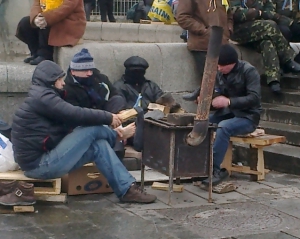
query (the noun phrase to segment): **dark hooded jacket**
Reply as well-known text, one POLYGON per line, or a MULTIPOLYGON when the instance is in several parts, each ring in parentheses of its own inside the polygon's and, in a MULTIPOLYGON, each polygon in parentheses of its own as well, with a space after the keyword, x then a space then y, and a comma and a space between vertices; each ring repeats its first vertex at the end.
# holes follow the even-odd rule
POLYGON ((87 108, 104 109, 104 106, 107 101, 106 97, 108 96, 108 99, 118 94, 118 92, 109 80, 106 75, 100 73, 99 69, 94 69, 92 77, 92 83, 90 87, 94 89, 94 91, 101 97, 98 101, 93 103, 88 94, 87 90, 79 83, 75 82, 70 70, 68 70, 66 79, 65 80, 66 85, 63 87, 66 91, 66 95, 64 99, 73 105, 87 108))
POLYGON ((32 86, 30 87, 28 95, 15 114, 13 118, 12 129, 12 140, 15 160, 20 166, 22 170, 27 171, 34 169, 38 166, 42 155, 56 147, 61 140, 70 132, 70 127, 67 127, 71 121, 73 126, 109 125, 112 121, 112 117, 111 113, 99 110, 88 109, 74 106, 64 101, 58 91, 53 87, 54 81, 64 75, 62 69, 57 65, 50 61, 42 61, 36 68, 33 74, 32 81, 32 86))
POLYGON ((252 121, 257 125, 258 125, 260 119, 261 107, 261 95, 260 76, 254 66, 247 62, 243 61, 238 61, 238 62, 230 73, 226 75, 224 75, 220 72, 217 73, 216 79, 214 96, 223 95, 230 99, 230 107, 220 109, 215 112, 215 114, 222 115, 232 113, 235 117, 246 118, 252 121))
POLYGON ((142 97, 141 102, 141 106, 145 112, 147 110, 149 103, 155 103, 158 98, 162 95, 163 95, 163 92, 157 84, 152 81, 145 79, 144 82, 141 87, 141 91, 140 92, 135 89, 132 85, 128 83, 123 74, 123 77, 119 80, 114 83, 115 88, 119 91, 119 95, 120 94, 126 99, 127 107, 128 108, 132 108, 135 104, 139 96, 140 93, 142 97))

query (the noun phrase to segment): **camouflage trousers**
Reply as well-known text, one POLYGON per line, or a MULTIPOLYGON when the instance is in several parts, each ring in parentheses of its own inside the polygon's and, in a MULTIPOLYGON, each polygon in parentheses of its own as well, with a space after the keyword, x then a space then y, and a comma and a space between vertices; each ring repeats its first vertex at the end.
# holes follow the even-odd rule
POLYGON ((266 20, 257 20, 253 21, 234 25, 234 31, 231 39, 239 43, 250 47, 254 47, 256 50, 262 54, 263 61, 265 70, 265 74, 267 78, 267 82, 269 83, 273 81, 280 81, 280 65, 283 65, 287 62, 295 57, 295 52, 291 48, 286 40, 281 33, 276 23, 272 21, 266 20))

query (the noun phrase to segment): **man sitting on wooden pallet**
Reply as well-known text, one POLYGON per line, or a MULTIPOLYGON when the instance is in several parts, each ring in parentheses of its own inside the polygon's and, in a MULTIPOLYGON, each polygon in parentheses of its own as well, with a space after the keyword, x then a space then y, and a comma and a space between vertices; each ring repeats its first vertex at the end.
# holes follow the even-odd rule
POLYGON ((48 179, 59 178, 68 173, 90 162, 94 162, 96 166, 106 178, 109 184, 115 193, 122 202, 152 203, 156 200, 156 196, 147 194, 138 187, 135 180, 120 161, 113 150, 114 145, 117 140, 125 139, 132 136, 135 131, 135 125, 130 125, 123 129, 117 128, 122 122, 119 116, 106 111, 89 109, 71 105, 62 99, 65 74, 61 68, 53 62, 47 60, 40 63, 36 68, 33 74, 32 81, 33 85, 30 87, 28 96, 16 112, 13 118, 12 129, 12 140, 15 160, 19 165, 27 177, 39 179, 48 179), (69 126, 71 122, 73 126, 79 126, 72 130, 69 126), (110 125, 114 130, 109 127, 110 125))
MULTIPOLYGON (((221 47, 219 58, 218 67, 212 103, 212 107, 216 110, 210 117, 210 122, 213 123, 218 124, 213 149, 214 170, 213 173, 213 185, 219 184, 229 176, 228 171, 221 166, 228 147, 231 136, 242 135, 250 133, 254 131, 258 125, 260 119, 261 105, 261 95, 260 76, 255 67, 247 62, 238 60, 238 55, 235 49, 231 45, 227 44, 221 47)), ((207 186, 209 182, 208 178, 201 183, 207 186)))

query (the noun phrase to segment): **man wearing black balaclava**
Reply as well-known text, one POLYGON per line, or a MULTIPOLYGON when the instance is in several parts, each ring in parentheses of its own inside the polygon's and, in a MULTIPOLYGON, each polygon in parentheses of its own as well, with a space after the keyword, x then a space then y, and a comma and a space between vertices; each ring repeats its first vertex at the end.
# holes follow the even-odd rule
POLYGON ((114 83, 114 86, 119 92, 126 100, 126 108, 131 108, 136 105, 142 107, 146 113, 149 103, 155 103, 158 98, 163 95, 163 92, 159 86, 155 83, 145 78, 146 70, 149 66, 148 62, 145 59, 138 56, 132 56, 127 59, 124 63, 125 69, 125 73, 122 78, 114 83))

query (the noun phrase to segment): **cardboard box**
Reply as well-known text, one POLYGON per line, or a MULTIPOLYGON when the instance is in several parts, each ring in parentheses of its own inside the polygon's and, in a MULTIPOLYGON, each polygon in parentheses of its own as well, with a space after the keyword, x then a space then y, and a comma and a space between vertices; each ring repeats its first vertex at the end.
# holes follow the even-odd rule
POLYGON ((93 164, 88 164, 62 177, 62 191, 70 195, 94 194, 101 193, 109 193, 113 192, 106 179, 98 170, 93 164))

